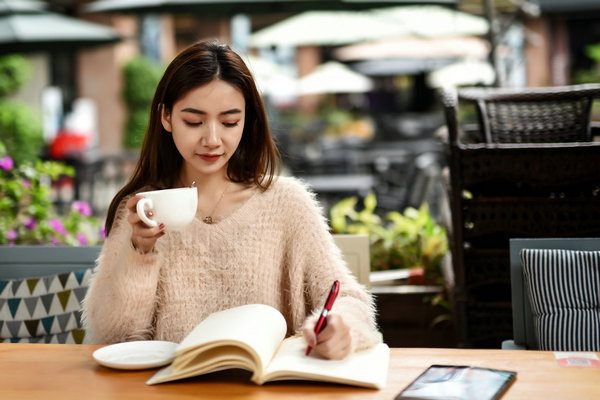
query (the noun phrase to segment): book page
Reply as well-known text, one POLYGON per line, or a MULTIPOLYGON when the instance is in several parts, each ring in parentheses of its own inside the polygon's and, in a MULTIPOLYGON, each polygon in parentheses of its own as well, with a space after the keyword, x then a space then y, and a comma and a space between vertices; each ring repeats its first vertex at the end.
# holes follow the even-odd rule
POLYGON ((285 336, 287 328, 286 321, 279 311, 272 307, 261 304, 251 304, 232 308, 211 314, 190 332, 177 348, 175 352, 177 357, 199 346, 207 347, 211 344, 231 345, 240 344, 248 350, 252 350, 258 358, 257 366, 260 370, 270 361, 279 345, 285 336))
POLYGON ((280 380, 308 380, 332 382, 374 388, 383 388, 387 381, 387 377, 390 351, 386 344, 379 344, 369 349, 352 354, 342 360, 329 360, 323 358, 313 351, 309 356, 305 356, 306 344, 301 336, 287 338, 282 344, 277 354, 260 379, 257 383, 261 384, 267 381, 280 380))
POLYGON ((191 331, 178 346, 175 351, 176 357, 172 364, 158 371, 146 384, 153 384, 175 380, 230 368, 241 368, 254 372, 254 375, 261 374, 263 367, 269 363, 284 337, 287 329, 285 320, 279 311, 272 307, 260 304, 250 304, 225 310, 211 314, 191 331))

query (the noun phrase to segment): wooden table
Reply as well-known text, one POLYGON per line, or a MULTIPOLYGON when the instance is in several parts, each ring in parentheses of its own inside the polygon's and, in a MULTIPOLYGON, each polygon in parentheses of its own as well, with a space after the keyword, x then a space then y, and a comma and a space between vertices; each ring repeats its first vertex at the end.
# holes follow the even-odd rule
POLYGON ((586 368, 565 368, 559 367, 552 352, 496 350, 398 348, 392 348, 387 387, 381 390, 376 390, 310 382, 281 382, 258 386, 249 381, 250 374, 243 371, 225 371, 178 382, 149 386, 144 383, 157 370, 131 371, 117 371, 97 365, 90 354, 100 346, 95 345, 35 344, 18 344, 2 343, 0 347, 0 399, 43 399, 47 400, 60 399, 174 399, 317 399, 321 400, 368 399, 394 399, 395 395, 431 364, 460 364, 514 370, 518 372, 517 379, 505 394, 502 400, 519 399, 600 399, 600 369, 586 368))

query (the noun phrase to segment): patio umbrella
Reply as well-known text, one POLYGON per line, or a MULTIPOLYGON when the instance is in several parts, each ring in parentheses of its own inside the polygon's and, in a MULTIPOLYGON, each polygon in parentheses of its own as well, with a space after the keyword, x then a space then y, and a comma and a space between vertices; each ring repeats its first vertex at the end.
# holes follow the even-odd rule
POLYGON ((362 93, 370 91, 373 86, 371 79, 352 70, 341 63, 330 61, 319 66, 311 73, 298 80, 298 94, 303 95, 309 94, 344 93, 362 93))
POLYGON ((428 84, 432 87, 437 88, 453 86, 492 85, 495 80, 495 72, 493 68, 488 62, 482 61, 476 61, 466 60, 445 66, 429 73, 427 80, 428 84))
POLYGON ((122 39, 112 28, 99 24, 77 19, 46 11, 47 2, 28 0, 0 0, 0 54, 32 52, 36 51, 69 50, 117 42, 122 39))
POLYGON ((291 17, 251 34, 249 42, 250 46, 259 48, 273 46, 289 46, 294 47, 306 45, 341 45, 369 40, 406 35, 408 32, 404 27, 389 20, 380 20, 373 16, 371 12, 333 11, 309 11, 291 17))
POLYGON ((210 16, 230 16, 240 13, 246 14, 295 13, 310 10, 357 10, 401 4, 433 3, 442 4, 457 4, 459 0, 98 0, 85 5, 84 10, 88 12, 149 13, 192 13, 210 16))
POLYGON ((252 55, 245 55, 243 58, 254 77, 259 90, 264 95, 269 96, 272 102, 277 103, 289 103, 297 96, 297 79, 286 69, 272 61, 252 55))
POLYGON ((343 61, 358 60, 371 60, 405 58, 476 58, 485 59, 489 52, 489 45, 483 38, 468 36, 466 37, 447 37, 433 38, 413 37, 392 39, 356 44, 343 47, 335 50, 334 54, 336 58, 343 61))
POLYGON ((340 45, 368 41, 411 36, 428 37, 462 36, 469 35, 482 35, 488 32, 488 22, 482 18, 440 6, 399 6, 365 11, 311 11, 296 15, 253 33, 250 37, 250 45, 254 47, 318 45, 340 45))

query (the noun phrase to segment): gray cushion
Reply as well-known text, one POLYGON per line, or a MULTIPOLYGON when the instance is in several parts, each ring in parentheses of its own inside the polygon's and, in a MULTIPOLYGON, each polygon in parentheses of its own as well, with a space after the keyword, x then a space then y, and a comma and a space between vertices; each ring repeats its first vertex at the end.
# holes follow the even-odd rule
POLYGON ((526 290, 530 300, 534 321, 534 328, 540 350, 563 351, 600 351, 600 251, 583 251, 548 249, 524 249, 521 253, 526 290))

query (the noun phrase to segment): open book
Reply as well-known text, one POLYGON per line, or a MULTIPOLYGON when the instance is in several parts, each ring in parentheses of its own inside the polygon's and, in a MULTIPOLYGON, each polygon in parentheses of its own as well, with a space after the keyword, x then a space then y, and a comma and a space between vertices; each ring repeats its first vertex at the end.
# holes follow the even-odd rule
POLYGON ((268 381, 281 380, 309 380, 331 382, 373 388, 381 388, 386 384, 389 359, 389 347, 384 344, 379 344, 372 348, 352 354, 342 360, 326 360, 313 351, 309 356, 305 356, 306 344, 301 336, 290 337, 284 340, 286 332, 286 321, 279 311, 270 306, 259 304, 250 304, 229 309, 212 314, 199 324, 176 348, 174 361, 157 372, 146 384, 155 384, 175 380, 227 369, 239 368, 253 372, 252 381, 260 385, 268 381))

